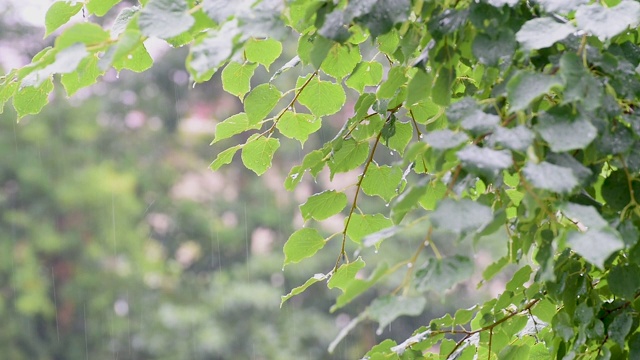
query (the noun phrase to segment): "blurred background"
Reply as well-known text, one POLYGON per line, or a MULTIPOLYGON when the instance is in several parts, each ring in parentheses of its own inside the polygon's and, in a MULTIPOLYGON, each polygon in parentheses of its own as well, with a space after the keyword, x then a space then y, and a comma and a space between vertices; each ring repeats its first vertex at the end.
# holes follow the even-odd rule
MULTIPOLYGON (((188 49, 170 49, 165 45, 151 43, 147 45, 156 63, 152 69, 141 74, 109 71, 99 83, 68 98, 59 85, 41 114, 17 121, 9 103, 0 117, 0 351, 4 360, 141 359, 357 359, 384 337, 402 341, 415 329, 446 312, 477 303, 476 281, 456 288, 450 293, 430 294, 426 313, 416 318, 400 318, 378 336, 374 322, 358 326, 330 355, 327 344, 376 296, 391 292, 405 273, 389 279, 387 288, 374 289, 347 307, 331 314, 329 310, 337 294, 318 284, 280 307, 280 297, 318 272, 330 271, 340 248, 336 240, 315 257, 283 269, 282 246, 293 230, 303 224, 297 208, 308 196, 329 186, 325 174, 316 182, 306 178, 294 193, 285 192, 282 183, 289 169, 305 155, 298 142, 285 139, 272 168, 262 178, 245 169, 238 159, 216 173, 207 168, 218 152, 233 142, 243 141, 242 136, 211 146, 216 123, 243 109, 236 98, 223 92, 218 79, 192 87, 183 65, 188 49)), ((42 40, 44 11, 50 2, 16 2, 0 0, 0 71, 27 64, 35 53, 53 42, 53 37, 42 40)), ((383 245, 380 252, 387 261, 407 257, 421 240, 424 230, 419 227, 383 245)), ((305 145, 305 151, 315 148, 334 135, 341 122, 324 119, 331 124, 305 145)), ((321 224, 327 235, 340 230, 344 219, 339 215, 321 224)), ((274 64, 273 70, 294 55, 296 39, 285 45, 282 62, 274 64)), ((290 87, 301 72, 298 68, 282 75, 280 81, 290 87)), ((340 188, 356 181, 356 174, 345 174, 332 187, 340 188)), ((371 251, 366 257, 365 278, 379 259, 371 251)), ((369 198, 358 205, 373 208, 385 206, 369 198)), ((479 269, 493 257, 481 255, 476 258, 479 269)), ((269 78, 265 70, 253 77, 256 84, 269 78)), ((94 20, 109 25, 118 10, 104 18, 94 20)), ((336 114, 341 121, 350 114, 336 114)))

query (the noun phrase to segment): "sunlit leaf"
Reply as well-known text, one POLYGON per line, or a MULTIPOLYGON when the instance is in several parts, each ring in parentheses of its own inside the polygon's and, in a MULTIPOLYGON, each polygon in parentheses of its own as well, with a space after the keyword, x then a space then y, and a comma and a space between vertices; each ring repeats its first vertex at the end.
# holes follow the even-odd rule
POLYGON ((239 113, 232 116, 217 124, 215 132, 215 137, 212 144, 217 142, 231 137, 235 135, 251 129, 259 129, 261 125, 257 124, 251 124, 246 114, 244 113, 239 113))
POLYGON ((326 280, 329 276, 327 275, 319 273, 307 280, 304 284, 293 289, 288 294, 281 297, 280 307, 288 300, 294 296, 298 295, 304 292, 308 288, 312 285, 320 281, 326 280))
POLYGON ((45 37, 49 35, 56 30, 61 26, 65 24, 76 14, 82 9, 84 3, 78 2, 56 1, 49 8, 46 13, 45 18, 45 37))
MULTIPOLYGON (((301 92, 298 98, 298 101, 305 106, 317 117, 334 114, 341 109, 346 99, 345 93, 342 87, 338 84, 327 81, 321 81, 317 76, 311 80, 301 92)), ((297 82, 302 86, 300 80, 297 82)))
POLYGON ((338 288, 343 291, 346 291, 351 282, 354 281, 357 274, 365 265, 365 263, 360 256, 358 258, 350 263, 341 265, 337 270, 331 277, 327 284, 330 289, 334 288, 338 288))
MULTIPOLYGON (((363 238, 369 235, 392 226, 393 224, 390 219, 386 218, 381 214, 353 214, 350 220, 347 229, 347 236, 353 241, 360 244, 363 238)), ((345 219, 345 224, 347 220, 345 219)))
POLYGON ((282 45, 279 41, 272 39, 251 39, 245 44, 244 53, 247 60, 253 62, 261 64, 268 70, 271 64, 279 57, 282 52, 282 45))
POLYGON ((361 185, 363 191, 370 196, 379 196, 387 202, 397 196, 399 188, 402 184, 403 172, 399 167, 383 166, 378 166, 377 164, 373 164, 367 171, 361 185))
POLYGON ((223 151, 219 153, 214 161, 210 164, 210 168, 215 171, 219 169, 222 166, 231 163, 232 160, 236 152, 241 149, 242 145, 237 145, 223 151))
POLYGON ((38 114, 44 106, 48 103, 48 98, 49 94, 53 89, 53 83, 51 79, 47 79, 38 86, 29 86, 23 87, 16 92, 13 99, 13 104, 19 119, 29 114, 38 114))
POLYGON ((353 71, 346 81, 345 84, 362 94, 366 86, 375 86, 379 84, 382 78, 383 68, 381 64, 377 62, 360 62, 353 71))
POLYGON ((321 119, 309 114, 299 113, 295 113, 288 111, 283 114, 279 121, 277 122, 276 126, 281 133, 286 136, 300 141, 301 145, 304 145, 310 135, 314 133, 320 129, 322 125, 321 119))
POLYGON ((308 228, 302 228, 292 234, 284 245, 283 251, 285 256, 284 265, 299 262, 304 259, 313 256, 318 251, 324 247, 325 243, 324 239, 316 229, 308 228))
POLYGON ((246 63, 242 64, 235 62, 229 62, 225 67, 221 75, 222 85, 224 90, 242 99, 246 93, 250 91, 250 81, 258 64, 253 63, 246 63))
POLYGON ((244 103, 244 108, 250 123, 255 124, 259 123, 267 117, 275 107, 280 100, 282 96, 281 92, 274 86, 270 84, 261 84, 253 89, 246 97, 244 103))
POLYGON ((308 198, 306 202, 299 206, 304 219, 308 220, 312 218, 316 220, 324 220, 342 211, 347 206, 347 196, 343 193, 332 190, 328 190, 314 195, 308 198))
POLYGON ((280 146, 279 140, 274 138, 259 137, 253 140, 249 140, 242 149, 241 159, 244 165, 249 169, 253 171, 258 175, 262 175, 265 171, 271 167, 273 155, 280 146))

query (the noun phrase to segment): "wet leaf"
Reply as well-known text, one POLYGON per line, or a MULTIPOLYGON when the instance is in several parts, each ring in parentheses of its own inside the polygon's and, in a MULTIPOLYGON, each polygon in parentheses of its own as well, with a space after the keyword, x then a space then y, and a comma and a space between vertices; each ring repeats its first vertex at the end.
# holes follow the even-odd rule
POLYGON ((458 201, 451 199, 443 199, 437 206, 431 216, 431 220, 434 226, 439 229, 449 231, 459 235, 463 235, 470 232, 475 232, 479 231, 490 222, 493 218, 491 209, 487 206, 473 201, 469 199, 463 199, 458 201))
POLYGON ((283 250, 285 256, 284 265, 299 262, 304 259, 313 256, 318 251, 324 247, 325 241, 316 229, 308 228, 302 228, 292 234, 284 245, 283 250))
POLYGON ((328 218, 342 211, 347 206, 347 198, 344 193, 333 190, 328 190, 315 194, 308 198, 306 202, 300 206, 301 213, 305 221, 312 218, 320 221, 328 218))
POLYGON ((148 4, 143 8, 138 19, 138 24, 143 35, 167 39, 171 38, 186 32, 194 24, 195 20, 188 12, 188 8, 186 0, 150 0, 148 4))
POLYGON ((262 175, 268 169, 271 167, 273 155, 279 147, 280 143, 278 139, 261 137, 248 141, 242 149, 241 159, 244 165, 249 169, 253 171, 258 175, 262 175))

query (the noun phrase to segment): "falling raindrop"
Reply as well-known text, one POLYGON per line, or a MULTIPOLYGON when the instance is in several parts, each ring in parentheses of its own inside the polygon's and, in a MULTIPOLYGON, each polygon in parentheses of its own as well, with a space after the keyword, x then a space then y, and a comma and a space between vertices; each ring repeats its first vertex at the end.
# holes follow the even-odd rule
POLYGON ((376 254, 378 254, 378 249, 377 249, 373 252, 376 254))
POLYGON ((392 155, 393 157, 394 153, 393 151, 392 151, 390 151, 390 155, 392 155))
POLYGON ((409 262, 408 264, 407 262, 407 267, 410 268, 414 267, 413 266, 413 263, 409 262))
POLYGON ((193 82, 192 85, 192 89, 195 89, 196 83, 197 82, 193 82))

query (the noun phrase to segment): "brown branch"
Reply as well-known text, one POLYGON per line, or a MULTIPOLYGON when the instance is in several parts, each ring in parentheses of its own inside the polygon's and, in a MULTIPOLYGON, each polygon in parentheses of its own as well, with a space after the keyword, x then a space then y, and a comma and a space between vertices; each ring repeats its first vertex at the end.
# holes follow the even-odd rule
POLYGON ((336 272, 340 263, 343 258, 348 262, 348 260, 345 249, 346 243, 346 235, 349 224, 355 210, 357 206, 357 202, 363 180, 370 165, 373 161, 373 158, 378 144, 379 144, 382 133, 381 131, 377 136, 366 163, 362 173, 356 185, 356 190, 350 211, 344 226, 341 250, 335 265, 334 270, 336 272))

